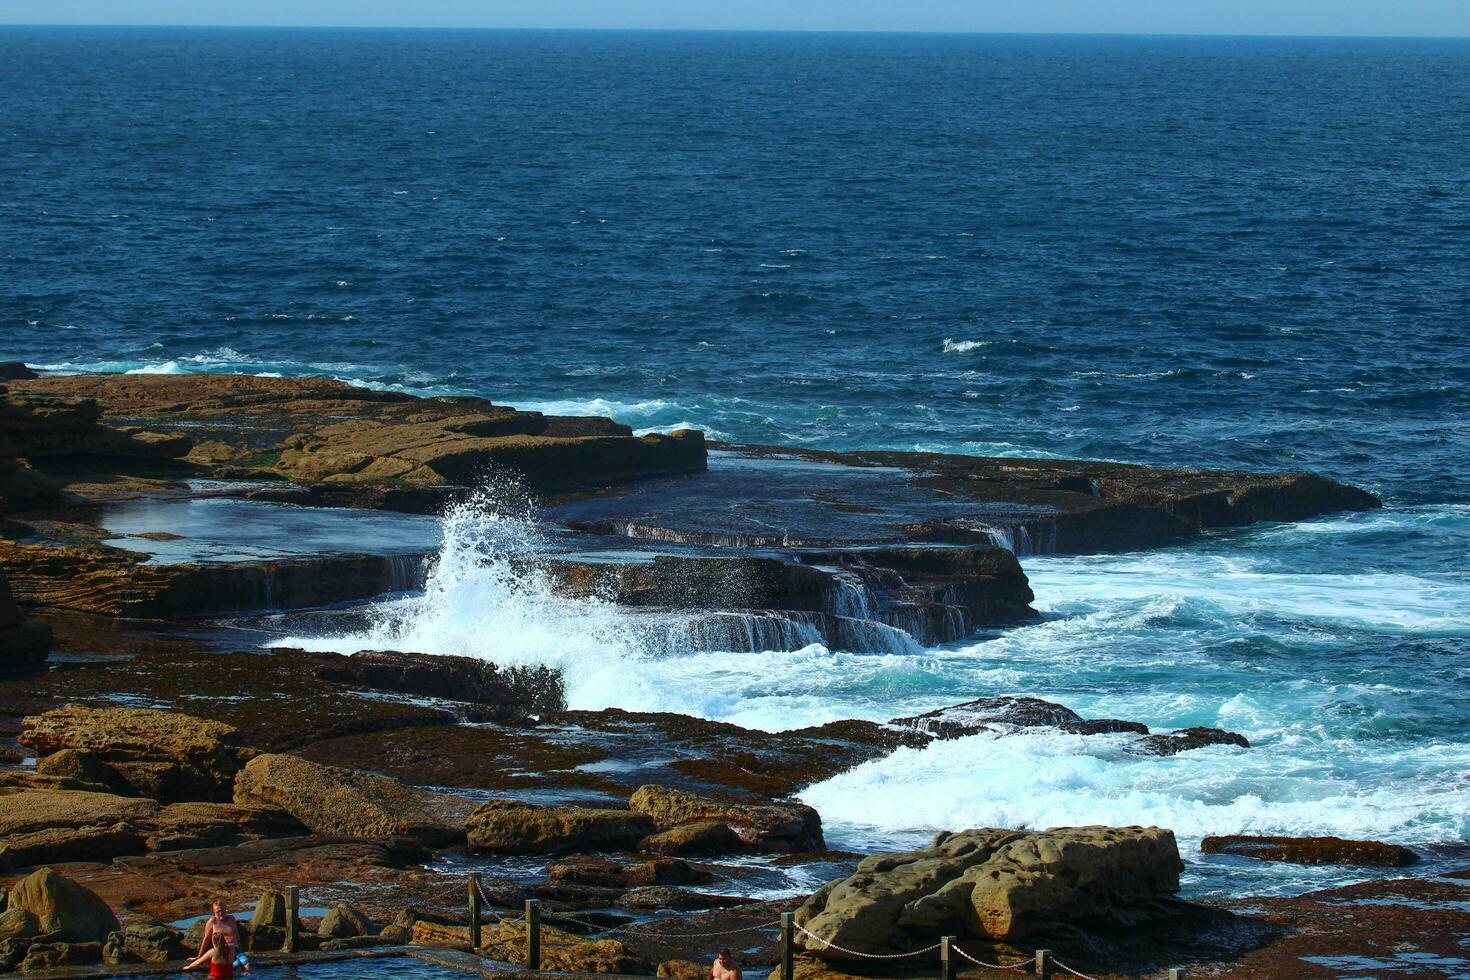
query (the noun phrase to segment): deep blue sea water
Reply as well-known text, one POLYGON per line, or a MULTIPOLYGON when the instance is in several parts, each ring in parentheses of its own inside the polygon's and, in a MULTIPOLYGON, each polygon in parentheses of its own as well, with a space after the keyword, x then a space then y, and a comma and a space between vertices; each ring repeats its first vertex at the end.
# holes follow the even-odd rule
POLYGON ((1160 464, 1320 471, 1382 493, 1386 511, 1214 536, 1199 544, 1134 556, 1027 558, 1044 623, 917 657, 864 657, 820 651, 648 659, 621 641, 615 612, 576 610, 472 576, 438 582, 430 608, 389 624, 405 646, 562 662, 582 706, 672 707, 771 728, 851 715, 882 718, 994 692, 1052 696, 1084 712, 1169 725, 1216 724, 1247 733, 1254 747, 1142 761, 1094 739, 974 737, 876 763, 808 791, 840 843, 903 843, 955 823, 1161 822, 1180 831, 1197 890, 1289 889, 1360 873, 1270 869, 1193 854, 1207 832, 1327 832, 1399 840, 1453 856, 1470 838, 1470 41, 382 31, 0 29, 0 354, 58 370, 318 374, 421 393, 474 393, 527 408, 607 414, 645 430, 693 424, 724 440, 1118 459, 1160 464))

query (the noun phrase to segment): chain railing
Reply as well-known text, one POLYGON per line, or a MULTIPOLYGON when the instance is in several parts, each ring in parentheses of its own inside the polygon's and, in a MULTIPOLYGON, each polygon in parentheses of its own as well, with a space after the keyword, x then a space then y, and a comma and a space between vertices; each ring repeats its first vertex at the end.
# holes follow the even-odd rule
MULTIPOLYGON (((494 912, 498 925, 526 921, 527 967, 534 971, 541 971, 541 918, 572 924, 589 931, 589 940, 624 934, 651 940, 673 940, 718 938, 779 928, 780 980, 793 980, 797 932, 810 944, 814 944, 857 959, 876 961, 916 960, 938 952, 941 969, 941 980, 955 980, 960 958, 983 969, 1021 973, 1032 971, 1039 980, 1057 980, 1059 971, 1082 980, 1098 980, 1055 957, 1049 949, 1038 949, 1032 957, 1009 963, 985 961, 957 945, 957 937, 944 936, 937 942, 919 949, 898 953, 871 953, 844 947, 821 936, 795 922, 794 913, 782 913, 779 920, 725 930, 673 932, 661 928, 667 919, 607 926, 563 912, 543 912, 537 900, 527 899, 523 912, 514 916, 494 912)), ((467 884, 470 919, 470 943, 476 950, 481 947, 482 914, 489 903, 478 873, 469 873, 467 884)), ((1185 968, 1169 968, 1158 980, 1186 980, 1185 968)), ((669 908, 658 912, 676 912, 669 908)))

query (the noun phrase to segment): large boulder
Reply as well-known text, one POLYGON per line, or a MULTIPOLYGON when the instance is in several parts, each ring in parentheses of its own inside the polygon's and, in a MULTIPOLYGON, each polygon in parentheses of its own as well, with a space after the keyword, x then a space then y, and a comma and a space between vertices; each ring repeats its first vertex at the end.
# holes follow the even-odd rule
POLYGON ((654 830, 654 821, 647 815, 625 810, 546 806, 511 800, 491 800, 477 807, 465 821, 469 846, 474 850, 504 853, 553 853, 574 850, 622 850, 630 848, 654 830))
POLYGON ((43 755, 68 749, 87 752, 113 770, 135 793, 162 801, 198 800, 224 802, 230 799, 236 774, 256 752, 232 726, 175 712, 132 708, 97 708, 70 703, 64 707, 24 719, 19 741, 43 755))
POLYGON ((1338 864, 1389 867, 1402 867, 1419 862, 1419 855, 1408 847, 1376 841, 1343 839, 1334 836, 1307 837, 1230 835, 1205 837, 1201 844, 1201 852, 1209 854, 1228 854, 1268 861, 1315 865, 1338 864))
POLYGON ((376 932, 376 928, 366 916, 351 905, 340 903, 330 909, 319 924, 318 935, 324 938, 334 938, 339 939, 366 936, 376 932))
POLYGON ((109 964, 138 963, 161 963, 191 958, 192 950, 185 944, 182 934, 176 930, 159 924, 133 923, 112 934, 103 948, 103 960, 109 964))
POLYGON ((1172 832, 1157 828, 1092 826, 1034 831, 980 829, 941 835, 933 846, 913 852, 871 856, 860 863, 855 874, 818 889, 796 912, 796 922, 818 939, 798 932, 798 943, 824 959, 845 958, 839 946, 861 953, 902 952, 928 945, 939 935, 1008 941, 1084 928, 1130 927, 1154 918, 1173 906, 1182 866, 1172 832))
POLYGON ((820 815, 812 808, 801 803, 747 804, 727 802, 680 790, 653 785, 644 785, 635 791, 629 802, 630 810, 648 815, 661 832, 684 825, 714 822, 728 825, 749 847, 769 851, 798 852, 824 849, 820 815))
POLYGON ((119 926, 117 918, 104 901, 93 892, 50 868, 40 868, 16 884, 10 892, 9 908, 28 911, 38 920, 41 934, 56 942, 71 943, 103 943, 119 926))
POLYGON ((637 849, 643 852, 673 856, 709 856, 738 853, 746 849, 745 842, 731 826, 716 820, 677 826, 650 836, 640 842, 637 849))
POLYGON ((409 837, 430 845, 447 844, 463 839, 465 818, 472 805, 461 798, 422 790, 370 773, 319 764, 290 755, 270 754, 254 757, 237 776, 234 796, 236 804, 272 806, 286 811, 314 833, 363 838, 409 837))
MULTIPOLYGON (((654 965, 637 954, 626 943, 613 939, 591 939, 541 924, 541 969, 573 973, 605 973, 646 976, 653 974, 654 965)), ((524 921, 509 923, 502 922, 482 934, 482 951, 494 959, 517 964, 527 964, 527 929, 524 921)), ((419 941, 420 932, 416 927, 414 941, 419 941)))

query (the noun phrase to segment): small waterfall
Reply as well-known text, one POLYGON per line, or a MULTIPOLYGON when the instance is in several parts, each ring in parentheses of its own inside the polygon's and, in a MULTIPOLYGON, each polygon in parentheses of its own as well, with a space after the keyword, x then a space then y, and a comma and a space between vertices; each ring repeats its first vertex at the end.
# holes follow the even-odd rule
POLYGON ((831 586, 824 596, 824 607, 831 615, 856 619, 872 620, 877 618, 877 598, 860 575, 844 569, 826 566, 818 566, 831 574, 831 586))
POLYGON ((386 592, 405 592, 420 589, 426 580, 427 562, 426 556, 416 555, 387 556, 386 592))
POLYGON ((675 655, 692 652, 726 651, 731 652, 791 651, 827 642, 815 624, 795 618, 773 613, 748 612, 717 612, 671 624, 664 635, 662 645, 666 654, 675 655))
POLYGON ((861 653, 874 653, 898 655, 919 655, 924 652, 923 647, 907 632, 884 623, 870 620, 833 617, 833 627, 832 648, 861 653))

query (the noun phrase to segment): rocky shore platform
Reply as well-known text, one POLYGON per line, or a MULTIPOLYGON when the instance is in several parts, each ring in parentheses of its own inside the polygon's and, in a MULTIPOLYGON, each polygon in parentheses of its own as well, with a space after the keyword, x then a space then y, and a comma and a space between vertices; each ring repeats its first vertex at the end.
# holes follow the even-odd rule
MULTIPOLYGON (((953 935, 979 960, 1010 962, 1043 945, 1090 976, 1142 976, 1183 964, 1196 976, 1338 976, 1349 961, 1398 975, 1450 976, 1470 929, 1470 875, 1380 880, 1297 898, 1198 903, 1180 900, 1178 845, 1166 828, 952 828, 928 849, 895 856, 830 851, 819 813, 794 799, 802 789, 871 759, 945 739, 1042 727, 1117 740, 1129 752, 1251 751, 1242 735, 1213 729, 1154 731, 1133 719, 1085 718, 1063 705, 1025 696, 981 698, 884 723, 850 720, 773 733, 672 713, 569 710, 558 671, 390 650, 322 654, 283 646, 249 617, 281 611, 350 619, 372 598, 419 589, 440 547, 438 515, 494 484, 504 492, 484 506, 536 506, 542 542, 513 561, 566 597, 598 597, 644 623, 653 651, 833 649, 906 652, 1031 620, 1033 595, 1016 555, 1149 548, 1218 528, 1378 506, 1371 494, 1315 476, 1205 472, 1095 463, 706 445, 699 432, 639 436, 609 419, 544 417, 471 398, 423 399, 322 380, 217 376, 31 376, 8 370, 0 401, 0 969, 31 973, 84 963, 171 962, 194 940, 184 934, 212 897, 255 909, 250 948, 279 949, 287 922, 282 889, 300 887, 305 945, 325 950, 468 943, 465 872, 482 873, 485 954, 525 963, 524 901, 540 901, 546 966, 572 971, 696 978, 712 948, 731 945, 754 972, 776 963, 775 920, 796 913, 802 976, 931 976, 938 961, 889 959, 953 935)), ((1417 855, 1375 842, 1223 839, 1212 845, 1241 859, 1403 866, 1417 855)), ((965 976, 1000 975, 966 962, 965 976)))

